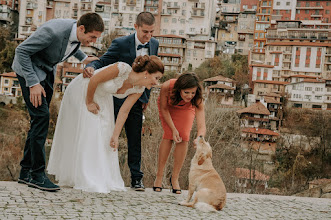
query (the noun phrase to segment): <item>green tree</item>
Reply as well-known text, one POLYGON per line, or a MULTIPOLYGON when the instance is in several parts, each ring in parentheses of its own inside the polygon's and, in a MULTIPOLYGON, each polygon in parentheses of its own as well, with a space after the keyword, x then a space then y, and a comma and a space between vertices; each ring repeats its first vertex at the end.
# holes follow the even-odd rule
POLYGON ((119 31, 116 30, 111 32, 110 33, 105 35, 102 39, 101 41, 102 45, 103 45, 101 49, 98 53, 99 56, 103 55, 108 49, 110 46, 113 40, 119 37, 120 35, 119 36, 119 31))
POLYGON ((12 41, 6 40, 6 45, 0 52, 0 72, 2 73, 4 72, 8 72, 12 71, 11 66, 14 58, 15 52, 15 48, 17 47, 17 43, 12 41))

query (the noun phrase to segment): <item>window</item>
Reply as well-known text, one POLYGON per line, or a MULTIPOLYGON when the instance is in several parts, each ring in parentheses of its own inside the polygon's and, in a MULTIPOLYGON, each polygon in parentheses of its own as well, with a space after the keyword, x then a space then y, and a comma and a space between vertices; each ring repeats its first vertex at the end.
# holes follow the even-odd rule
POLYGON ((172 23, 176 23, 177 21, 177 19, 176 18, 172 18, 172 23))
POLYGON ((305 91, 312 91, 312 87, 305 87, 305 91))
POLYGON ((8 85, 9 84, 9 80, 7 79, 5 79, 4 82, 5 85, 8 85))
POLYGON ((309 14, 309 10, 305 10, 305 14, 309 14))
POLYGON ((326 14, 330 14, 330 10, 326 10, 325 12, 326 14))
POLYGON ((286 2, 286 6, 290 6, 290 2, 286 2))
POLYGON ((168 23, 168 18, 164 18, 164 23, 168 23))
POLYGON ((316 6, 320 6, 320 2, 316 2, 316 6))
POLYGON ((179 35, 184 35, 184 30, 179 30, 179 35))
POLYGON ((171 30, 171 34, 175 35, 176 34, 176 30, 171 30))
POLYGON ((318 100, 322 100, 322 96, 315 96, 315 99, 318 100))
POLYGON ((306 95, 305 94, 304 99, 306 99, 310 100, 311 99, 311 95, 306 95))
POLYGON ((280 4, 280 2, 276 2, 276 5, 279 6, 280 4))

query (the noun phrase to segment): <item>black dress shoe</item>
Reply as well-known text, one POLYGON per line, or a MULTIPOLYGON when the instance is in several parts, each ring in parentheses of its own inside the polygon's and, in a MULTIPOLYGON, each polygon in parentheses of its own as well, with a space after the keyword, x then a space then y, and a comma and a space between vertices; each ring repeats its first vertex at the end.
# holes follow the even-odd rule
POLYGON ((60 187, 51 182, 45 173, 44 173, 33 176, 33 174, 29 183, 27 183, 29 187, 31 187, 46 191, 53 192, 60 190, 60 187))
POLYGON ((132 180, 131 184, 131 188, 135 190, 136 191, 145 191, 145 188, 142 182, 142 179, 138 180, 132 180))
POLYGON ((18 180, 18 183, 24 184, 28 184, 30 182, 31 178, 30 170, 28 169, 21 169, 18 180))

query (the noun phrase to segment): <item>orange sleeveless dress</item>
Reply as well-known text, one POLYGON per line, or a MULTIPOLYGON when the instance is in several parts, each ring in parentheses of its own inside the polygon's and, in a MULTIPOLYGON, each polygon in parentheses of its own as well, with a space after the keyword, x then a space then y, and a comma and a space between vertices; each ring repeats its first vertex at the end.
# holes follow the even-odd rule
MULTIPOLYGON (((183 141, 189 141, 190 135, 192 128, 195 116, 195 107, 189 102, 181 101, 176 105, 175 106, 171 104, 171 100, 170 98, 176 79, 170 79, 169 92, 167 103, 170 114, 175 126, 179 133, 179 134, 183 141)), ((166 139, 173 140, 173 136, 172 131, 164 119, 164 118, 161 112, 160 103, 160 95, 158 98, 158 103, 159 115, 164 132, 163 137, 163 139, 166 139)))

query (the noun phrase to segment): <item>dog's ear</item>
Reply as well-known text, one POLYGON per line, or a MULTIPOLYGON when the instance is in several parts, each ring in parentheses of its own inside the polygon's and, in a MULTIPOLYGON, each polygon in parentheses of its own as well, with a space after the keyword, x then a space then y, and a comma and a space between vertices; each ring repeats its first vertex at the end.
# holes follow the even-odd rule
POLYGON ((200 154, 198 158, 198 165, 202 165, 204 162, 206 158, 207 157, 203 154, 200 154))

